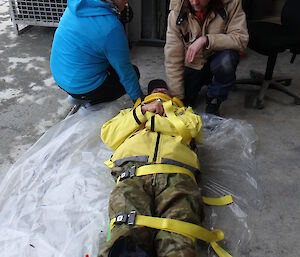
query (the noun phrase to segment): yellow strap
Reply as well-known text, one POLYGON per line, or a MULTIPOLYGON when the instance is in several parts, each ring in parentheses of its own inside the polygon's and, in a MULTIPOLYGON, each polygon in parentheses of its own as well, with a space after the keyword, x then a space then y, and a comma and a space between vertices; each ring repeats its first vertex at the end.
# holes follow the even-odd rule
POLYGON ((175 115, 174 110, 172 105, 172 101, 168 101, 163 103, 164 109, 167 116, 171 122, 175 127, 178 132, 182 137, 185 143, 188 144, 190 139, 191 139, 191 136, 185 124, 180 118, 175 115))
POLYGON ((206 205, 223 206, 233 203, 233 199, 231 195, 227 195, 225 196, 216 198, 208 197, 202 197, 203 201, 203 203, 208 204, 206 205))
POLYGON ((211 242, 210 244, 215 252, 216 252, 217 255, 221 257, 233 257, 221 247, 215 242, 211 242))
POLYGON ((184 105, 182 101, 178 98, 177 97, 173 97, 172 100, 173 104, 174 103, 179 107, 184 107, 184 105))
POLYGON ((119 184, 120 180, 120 175, 117 179, 116 184, 117 186, 119 184))
MULTIPOLYGON (((152 102, 159 99, 163 102, 166 102, 170 100, 174 103, 179 107, 184 107, 184 105, 182 101, 179 98, 175 97, 171 98, 169 95, 159 92, 151 94, 147 96, 146 96, 143 102, 145 104, 152 102)), ((139 101, 139 103, 136 102, 135 107, 134 105, 135 109, 141 102, 139 101)), ((138 99, 139 100, 140 100, 140 98, 138 99)))
POLYGON ((192 240, 199 239, 208 242, 221 241, 224 237, 223 231, 217 230, 211 232, 204 228, 200 226, 190 223, 178 220, 171 219, 165 218, 160 218, 148 216, 137 215, 136 219, 135 224, 141 226, 145 226, 166 231, 175 233, 183 235, 192 239, 192 240))
POLYGON ((110 168, 113 168, 114 167, 114 163, 109 159, 110 160, 107 160, 103 163, 110 168))
POLYGON ((155 100, 160 99, 164 102, 171 100, 171 97, 169 95, 162 93, 158 92, 156 93, 151 94, 147 96, 146 96, 143 102, 144 104, 149 103, 155 101, 155 100))
POLYGON ((134 109, 138 107, 139 104, 141 104, 141 98, 139 97, 136 101, 134 105, 134 109))
MULTIPOLYGON (((169 164, 150 164, 152 165, 147 165, 136 168, 136 171, 135 176, 141 176, 154 174, 167 173, 176 173, 185 174, 191 177, 195 183, 197 183, 194 175, 191 171, 185 168, 169 164)), ((120 180, 120 175, 117 180, 117 184, 118 184, 120 180)))
MULTIPOLYGON (((144 104, 149 103, 158 99, 162 100, 164 102, 171 100, 172 100, 173 104, 174 103, 179 107, 184 107, 184 105, 182 101, 179 98, 175 97, 172 98, 166 94, 158 92, 156 93, 151 94, 147 96, 146 96, 143 102, 144 104)), ((137 108, 141 103, 141 98, 138 98, 135 103, 134 106, 134 108, 137 108)))
MULTIPOLYGON (((220 241, 224 239, 224 233, 220 230, 216 230, 210 231, 200 226, 190 223, 178 220, 165 218, 152 217, 150 216, 136 215, 135 221, 134 225, 148 227, 166 231, 174 233, 180 234, 189 238, 194 241, 195 239, 199 239, 211 244, 212 247, 219 257, 230 257, 232 256, 219 246, 216 242, 220 241)), ((110 223, 110 229, 112 230, 114 227, 115 218, 113 218, 110 223)))
MULTIPOLYGON (((208 243, 212 242, 221 241, 224 237, 224 233, 220 230, 209 231, 201 226, 186 222, 178 220, 173 219, 163 218, 154 217, 150 216, 136 215, 135 221, 135 225, 148 227, 166 231, 175 233, 183 235, 193 240, 198 239, 202 240, 208 243)), ((110 221, 110 229, 112 230, 114 227, 115 218, 110 221)))
POLYGON ((112 218, 114 219, 111 219, 110 224, 110 231, 112 231, 112 229, 113 229, 115 225, 114 224, 116 220, 116 218, 112 218))

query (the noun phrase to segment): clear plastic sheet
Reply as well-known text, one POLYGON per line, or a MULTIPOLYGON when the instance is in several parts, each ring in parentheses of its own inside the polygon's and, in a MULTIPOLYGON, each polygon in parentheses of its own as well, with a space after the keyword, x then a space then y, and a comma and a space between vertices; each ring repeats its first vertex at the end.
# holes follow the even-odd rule
MULTIPOLYGON (((233 256, 241 256, 241 254, 247 247, 252 235, 252 229, 254 225, 251 220, 251 216, 256 212, 260 210, 262 206, 262 196, 261 191, 256 182, 256 177, 257 169, 255 157, 255 145, 257 141, 257 137, 252 126, 244 121, 229 119, 225 119, 218 117, 204 114, 202 115, 203 125, 203 140, 202 144, 198 146, 198 154, 200 162, 202 174, 202 194, 206 196, 216 197, 231 194, 235 202, 227 206, 206 206, 205 211, 205 225, 212 230, 217 228, 223 230, 226 239, 219 243, 225 249, 233 256)), ((210 248, 208 256, 216 256, 213 250, 210 248)))
MULTIPOLYGON (((112 153, 102 142, 100 138, 100 129, 103 123, 117 114, 119 110, 130 106, 130 102, 124 97, 112 103, 108 103, 92 107, 88 110, 82 108, 75 114, 62 121, 47 131, 11 168, 0 185, 0 247, 3 257, 84 257, 87 253, 91 257, 97 256, 100 244, 106 239, 109 220, 107 212, 109 195, 115 184, 108 169, 103 162, 109 158, 112 153)), ((203 194, 210 196, 218 196, 229 193, 233 195, 235 203, 224 207, 207 207, 205 224, 209 228, 221 228, 225 234, 225 248, 236 257, 251 238, 251 225, 248 220, 249 215, 259 207, 261 198, 254 174, 256 169, 254 155, 256 136, 251 126, 244 122, 234 120, 222 119, 211 116, 204 115, 203 143, 198 149, 203 175, 203 194)), ((213 251, 208 250, 208 256, 213 256, 213 251)))

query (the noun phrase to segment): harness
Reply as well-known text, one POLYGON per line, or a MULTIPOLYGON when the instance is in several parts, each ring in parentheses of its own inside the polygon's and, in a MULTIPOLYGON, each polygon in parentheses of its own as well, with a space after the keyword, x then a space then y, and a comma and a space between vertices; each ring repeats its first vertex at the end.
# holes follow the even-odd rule
MULTIPOLYGON (((118 185, 120 182, 126 179, 136 177, 148 175, 159 174, 169 174, 174 173, 183 174, 188 176, 197 184, 195 177, 192 171, 189 170, 185 168, 170 164, 151 164, 147 165, 141 166, 137 168, 134 166, 127 170, 121 173, 117 180, 116 184, 118 185)), ((214 198, 215 197, 202 197, 203 203, 214 206, 224 206, 233 203, 233 199, 231 195, 226 195, 226 196, 214 198)))
MULTIPOLYGON (((191 223, 173 219, 154 217, 150 216, 138 215, 134 209, 128 214, 122 213, 118 215, 110 221, 110 228, 107 240, 110 241, 110 233, 114 227, 123 224, 131 226, 142 226, 156 229, 179 234, 189 238, 194 241, 197 239, 203 240, 210 245, 219 257, 232 257, 231 255, 218 245, 218 242, 224 239, 224 233, 218 229, 210 231, 200 226, 191 223)), ((146 165, 136 168, 134 165, 130 170, 122 172, 117 180, 117 185, 125 179, 130 179, 136 176, 142 176, 156 174, 162 174, 177 173, 187 175, 196 183, 195 175, 189 170, 178 166, 167 164, 149 164, 151 165, 146 165)), ((216 198, 210 197, 202 197, 203 203, 208 205, 221 206, 227 205, 233 203, 233 199, 231 195, 225 195, 225 196, 216 198)))
POLYGON ((156 174, 161 174, 166 173, 164 174, 176 173, 188 175, 193 181, 197 184, 194 174, 189 170, 185 168, 174 165, 168 164, 152 164, 148 165, 145 165, 137 168, 134 166, 128 171, 123 171, 125 172, 121 173, 117 180, 117 185, 123 180, 129 178, 131 178, 135 176, 142 176, 156 174))
MULTIPOLYGON (((193 241, 199 239, 208 243, 209 243, 219 257, 233 257, 216 243, 224 239, 224 234, 221 230, 215 229, 217 230, 210 231, 200 226, 191 223, 173 219, 163 218, 148 216, 140 215, 135 212, 137 211, 132 211, 128 214, 123 213, 118 215, 110 221, 110 232, 115 226, 124 224, 131 226, 140 226, 152 228, 182 235, 189 238, 193 241)), ((110 239, 110 233, 108 236, 108 242, 110 239)))
MULTIPOLYGON (((224 233, 218 229, 210 231, 201 226, 179 220, 140 215, 135 212, 135 209, 128 214, 122 213, 118 215, 110 221, 110 228, 107 240, 110 241, 110 231, 116 226, 124 224, 131 226, 142 226, 179 234, 189 238, 194 241, 198 239, 209 243, 219 257, 232 257, 231 255, 218 245, 218 242, 224 239, 224 233)), ((135 104, 135 108, 139 105, 149 103, 153 101, 159 101, 163 102, 164 109, 167 116, 178 132, 182 137, 184 142, 188 142, 191 138, 190 134, 182 120, 178 118, 174 112, 174 108, 173 104, 175 104, 179 107, 184 107, 183 103, 178 98, 174 98, 162 93, 155 93, 146 97, 142 103, 140 97, 135 104)), ((142 176, 156 174, 164 174, 177 173, 189 176, 197 185, 195 177, 192 171, 185 168, 169 164, 149 164, 136 168, 134 165, 132 168, 121 173, 117 180, 117 185, 125 179, 130 179, 136 176, 142 176)), ((233 203, 232 195, 227 195, 219 198, 206 197, 202 197, 203 203, 209 205, 224 206, 233 203)))
POLYGON ((188 144, 190 143, 191 137, 190 133, 186 127, 183 121, 176 116, 174 112, 174 108, 173 104, 179 107, 184 107, 183 103, 179 98, 175 97, 171 98, 169 95, 162 93, 158 92, 149 95, 145 97, 143 102, 142 103, 140 98, 135 102, 134 108, 141 104, 141 105, 156 101, 162 102, 166 115, 171 122, 174 126, 185 143, 188 144))

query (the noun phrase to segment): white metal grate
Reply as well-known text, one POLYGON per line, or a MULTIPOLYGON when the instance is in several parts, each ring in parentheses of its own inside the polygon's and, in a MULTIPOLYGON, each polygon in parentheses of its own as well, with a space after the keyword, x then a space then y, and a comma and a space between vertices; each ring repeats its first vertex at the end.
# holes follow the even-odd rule
POLYGON ((67 0, 9 0, 10 10, 10 14, 14 25, 18 33, 21 31, 19 25, 26 27, 29 25, 33 25, 53 27, 57 27, 60 19, 64 11, 67 6, 67 0))

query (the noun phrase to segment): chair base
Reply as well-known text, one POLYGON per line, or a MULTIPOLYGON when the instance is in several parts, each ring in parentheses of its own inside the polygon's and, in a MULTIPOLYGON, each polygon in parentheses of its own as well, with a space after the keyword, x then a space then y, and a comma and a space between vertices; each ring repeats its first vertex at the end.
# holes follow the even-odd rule
POLYGON ((264 98, 266 91, 268 88, 277 90, 282 92, 294 98, 294 102, 296 105, 300 105, 300 97, 289 90, 285 87, 291 85, 292 78, 282 78, 267 80, 264 79, 264 75, 261 73, 251 70, 250 73, 250 79, 241 79, 236 81, 236 85, 241 84, 248 84, 260 86, 260 89, 256 99, 256 106, 259 110, 264 108, 264 98))

